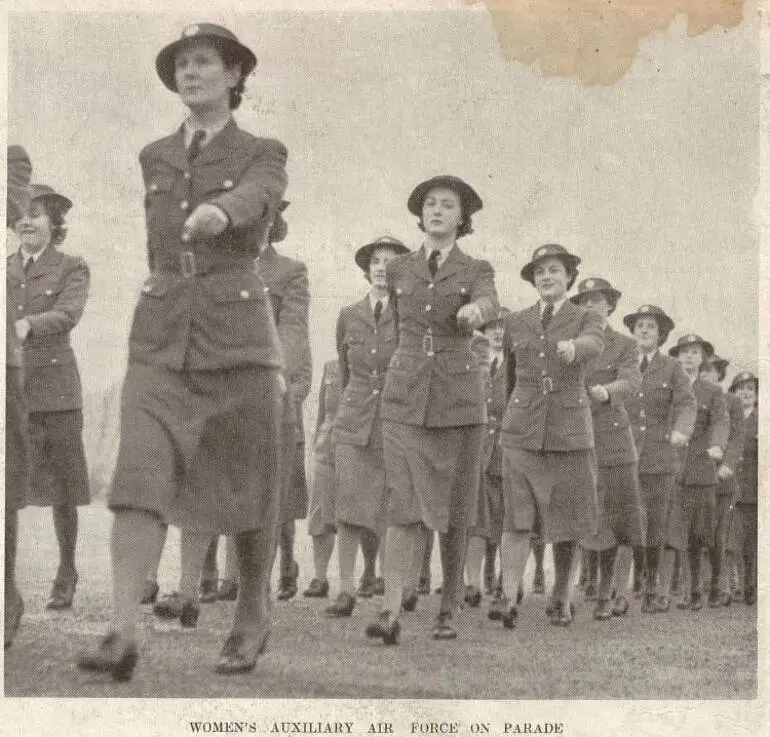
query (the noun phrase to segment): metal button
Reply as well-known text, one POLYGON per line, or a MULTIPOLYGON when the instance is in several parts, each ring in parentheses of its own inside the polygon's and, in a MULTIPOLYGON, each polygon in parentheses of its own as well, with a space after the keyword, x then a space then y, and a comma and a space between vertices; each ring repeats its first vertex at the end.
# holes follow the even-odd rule
POLYGON ((428 312, 432 310, 432 305, 429 304, 425 306, 425 311, 428 312))
POLYGON ((519 399, 517 398, 515 398, 514 401, 514 403, 519 403, 519 399))
POLYGON ((619 423, 615 422, 613 423, 614 427, 618 427, 619 425, 619 423))
POLYGON ((646 426, 640 426, 640 431, 644 432, 645 430, 646 432, 646 426))
POLYGON ((186 232, 184 233, 183 233, 181 237, 181 242, 186 243, 190 242, 191 238, 190 234, 186 232))
POLYGON ((495 430, 493 429, 489 429, 488 432, 488 434, 493 435, 495 434, 495 430))
POLYGON ((151 286, 147 285, 142 288, 142 292, 146 294, 148 294, 150 293, 152 289, 151 286))
POLYGON ((375 354, 377 353, 377 349, 376 348, 372 348, 371 350, 371 354, 375 354))
POLYGON ((373 391, 373 395, 378 395, 380 394, 380 390, 378 389, 374 389, 373 391))
POLYGON ((51 361, 52 364, 56 364, 58 363, 58 359, 56 358, 52 358, 51 361))
POLYGON ((434 287, 434 282, 433 284, 432 282, 428 284, 428 288, 431 289, 435 288, 434 287))
POLYGON ((265 286, 263 289, 263 292, 267 294, 268 292, 269 294, 269 287, 265 286))
POLYGON ((150 192, 155 192, 159 189, 158 188, 157 184, 153 182, 153 183, 150 184, 149 188, 150 192))
POLYGON ((540 335, 540 339, 543 340, 545 340, 545 335, 540 335))
POLYGON ((240 297, 244 299, 247 299, 250 295, 249 291, 245 290, 241 290, 240 293, 240 297))
POLYGON ((400 288, 396 288, 396 293, 397 295, 401 295, 403 292, 402 288, 398 287, 400 288))
POLYGON ((183 174, 183 176, 185 180, 189 180, 191 179, 191 175, 189 172, 185 171, 183 174))
POLYGON ((223 182, 223 187, 229 189, 233 187, 233 181, 228 179, 223 182))
POLYGON ((189 208, 189 204, 188 201, 184 200, 180 203, 180 209, 184 211, 185 211, 189 208))
POLYGON ((541 375, 545 376, 546 374, 547 376, 547 372, 546 370, 542 370, 541 375))
POLYGON ((22 311, 23 309, 23 305, 18 305, 17 308, 17 310, 22 311))
POLYGON ((51 296, 53 295, 53 291, 50 289, 46 289, 45 292, 46 296, 51 296))
POLYGON ((491 403, 492 401, 491 397, 486 399, 487 403, 491 403))
POLYGON ((465 287, 461 287, 460 292, 461 294, 465 294, 467 293, 467 289, 465 287))
POLYGON ((643 392, 639 392, 638 396, 640 397, 640 398, 644 396, 644 393, 643 392))
POLYGON ((539 357, 542 358, 546 357, 544 352, 540 352, 542 353, 539 353, 539 357))

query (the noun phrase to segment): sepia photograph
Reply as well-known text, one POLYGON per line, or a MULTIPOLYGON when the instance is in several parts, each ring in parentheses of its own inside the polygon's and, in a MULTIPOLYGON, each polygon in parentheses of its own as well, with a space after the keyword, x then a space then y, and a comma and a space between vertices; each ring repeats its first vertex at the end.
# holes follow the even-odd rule
POLYGON ((6 268, 4 710, 19 714, 12 734, 47 735, 55 714, 93 734, 257 733, 348 734, 758 734, 763 732, 761 631, 763 588, 758 420, 764 347, 761 318, 763 3, 734 0, 542 0, 438 0, 286 2, 153 6, 12 4, 6 15, 6 268), (164 706, 167 722, 129 723, 164 706))

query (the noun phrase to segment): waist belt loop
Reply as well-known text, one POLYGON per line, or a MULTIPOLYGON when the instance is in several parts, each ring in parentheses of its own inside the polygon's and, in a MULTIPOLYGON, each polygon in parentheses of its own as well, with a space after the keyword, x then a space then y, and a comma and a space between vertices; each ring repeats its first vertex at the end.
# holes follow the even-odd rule
POLYGON ((195 276, 197 272, 196 262, 194 253, 190 251, 185 251, 180 254, 180 272, 184 277, 189 278, 195 276))

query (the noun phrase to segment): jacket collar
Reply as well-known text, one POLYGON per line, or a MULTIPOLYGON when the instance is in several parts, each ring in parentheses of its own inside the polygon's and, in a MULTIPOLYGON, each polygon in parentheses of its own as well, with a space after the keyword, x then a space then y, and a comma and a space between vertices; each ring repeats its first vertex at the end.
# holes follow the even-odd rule
POLYGON ((363 319, 372 329, 381 328, 393 320, 392 299, 389 299, 380 317, 379 324, 375 323, 374 315, 368 292, 364 298, 355 304, 356 311, 361 319, 363 319))
POLYGON ((35 261, 29 272, 24 275, 21 248, 14 254, 12 261, 21 279, 25 280, 36 278, 49 272, 53 269, 57 268, 64 256, 53 245, 49 245, 39 256, 35 261))
MULTIPOLYGON (((195 160, 196 165, 203 164, 208 164, 218 161, 227 156, 230 151, 238 146, 240 141, 240 130, 232 118, 225 127, 218 133, 212 139, 201 151, 195 160)), ((184 143, 184 124, 175 133, 164 139, 159 154, 162 159, 177 169, 185 171, 189 169, 189 163, 187 159, 187 153, 184 143)))

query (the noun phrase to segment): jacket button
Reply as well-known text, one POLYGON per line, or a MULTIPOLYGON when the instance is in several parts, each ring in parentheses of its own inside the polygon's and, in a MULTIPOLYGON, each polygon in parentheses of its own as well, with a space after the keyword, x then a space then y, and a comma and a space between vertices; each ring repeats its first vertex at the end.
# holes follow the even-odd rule
POLYGON ((486 399, 487 403, 491 403, 492 401, 491 397, 486 399))
POLYGON ((546 357, 544 352, 540 352, 542 353, 539 353, 539 357, 542 358, 546 357))
POLYGON ((435 288, 434 287, 434 282, 433 284, 432 282, 428 284, 428 288, 431 289, 435 288))
POLYGON ((247 299, 250 295, 249 291, 245 290, 241 290, 240 293, 240 297, 244 299, 247 299))
POLYGON ((265 294, 269 293, 269 287, 265 286, 264 288, 263 286, 263 291, 265 294))
POLYGON ((467 293, 467 289, 465 287, 461 287, 460 292, 461 294, 465 294, 467 293))
POLYGON ((151 293, 152 289, 149 285, 142 287, 142 292, 146 294, 147 294, 151 293))
POLYGON ((618 427, 619 425, 619 423, 615 422, 613 424, 614 427, 618 427))
POLYGON ((158 188, 157 184, 155 183, 151 183, 149 187, 149 191, 152 192, 157 192, 158 188))
POLYGON ((22 311, 24 309, 23 305, 18 305, 17 308, 18 311, 22 311))
POLYGON ((46 289, 45 291, 45 295, 47 296, 51 296, 53 295, 53 291, 50 289, 46 289))
POLYGON ((542 370, 541 373, 541 375, 545 376, 547 375, 547 371, 546 370, 542 370))
POLYGON ((644 393, 643 392, 639 392, 638 396, 640 397, 640 398, 644 396, 644 393))
POLYGON ((183 177, 185 180, 189 180, 191 179, 191 175, 190 172, 186 171, 183 173, 183 177))
POLYGON ((24 283, 20 284, 20 288, 22 288, 22 289, 26 287, 26 285, 27 284, 24 283))
POLYGON ((396 293, 397 295, 401 295, 403 292, 402 288, 396 288, 396 293))
POLYGON ((188 201, 184 200, 180 203, 180 209, 184 211, 185 211, 189 208, 189 204, 188 201))
POLYGON ((377 349, 376 348, 372 348, 371 350, 371 354, 373 354, 373 355, 377 353, 377 349))
POLYGON ((233 181, 228 179, 223 182, 223 187, 227 189, 229 189, 233 187, 233 181))
POLYGON ((58 359, 56 358, 52 358, 51 361, 52 364, 56 364, 58 363, 58 359))
POLYGON ((372 393, 375 395, 375 396, 380 394, 380 390, 378 389, 374 389, 372 393))
POLYGON ((545 340, 545 335, 540 335, 540 339, 543 340, 545 340))
POLYGON ((432 305, 429 304, 425 306, 425 311, 428 312, 432 310, 432 305))
POLYGON ((517 398, 515 398, 514 401, 514 403, 519 403, 519 399, 517 398))
POLYGON ((640 431, 644 432, 645 430, 646 432, 646 426, 640 426, 640 431))

